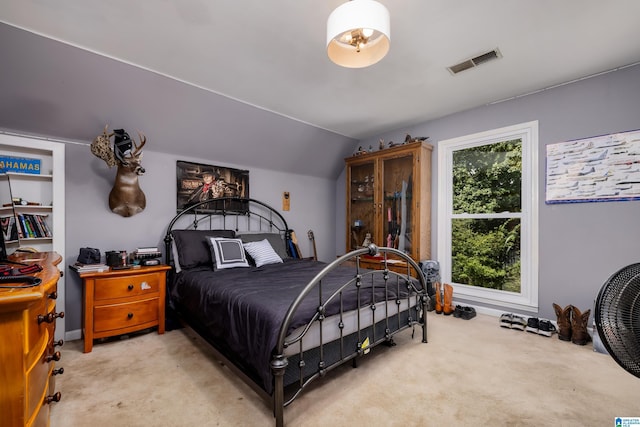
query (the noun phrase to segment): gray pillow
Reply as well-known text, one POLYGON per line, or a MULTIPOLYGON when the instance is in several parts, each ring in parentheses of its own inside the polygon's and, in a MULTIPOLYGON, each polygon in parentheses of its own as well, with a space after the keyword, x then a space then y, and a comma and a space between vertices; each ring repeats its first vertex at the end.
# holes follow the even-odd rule
POLYGON ((286 259, 291 257, 288 255, 283 235, 279 233, 266 233, 262 232, 258 233, 253 233, 247 232, 238 236, 242 241, 244 243, 260 241, 267 239, 271 246, 281 259, 286 259))
POLYGON ((208 237, 207 239, 210 245, 212 253, 212 258, 215 259, 214 270, 218 270, 239 267, 250 267, 246 257, 243 245, 240 239, 215 237, 208 237))

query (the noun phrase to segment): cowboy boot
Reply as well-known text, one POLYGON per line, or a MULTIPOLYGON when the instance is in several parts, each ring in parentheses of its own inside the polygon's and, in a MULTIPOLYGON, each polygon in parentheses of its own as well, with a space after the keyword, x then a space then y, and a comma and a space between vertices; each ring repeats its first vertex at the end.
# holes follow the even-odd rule
POLYGON ((572 337, 571 339, 572 343, 579 345, 585 345, 592 340, 587 330, 587 328, 590 312, 590 308, 583 313, 582 314, 578 308, 572 306, 572 337))
POLYGON ((570 305, 566 306, 564 309, 557 304, 553 303, 553 307, 557 317, 558 332, 558 336, 560 340, 567 341, 571 341, 572 333, 571 317, 572 311, 572 306, 570 305))
POLYGON ((443 312, 445 315, 449 315, 453 313, 455 309, 453 303, 452 299, 453 293, 453 288, 452 286, 448 284, 444 284, 443 286, 444 300, 443 308, 443 312))
POLYGON ((443 307, 441 291, 441 285, 438 281, 435 284, 436 291, 435 292, 435 310, 437 314, 441 314, 442 312, 443 307))

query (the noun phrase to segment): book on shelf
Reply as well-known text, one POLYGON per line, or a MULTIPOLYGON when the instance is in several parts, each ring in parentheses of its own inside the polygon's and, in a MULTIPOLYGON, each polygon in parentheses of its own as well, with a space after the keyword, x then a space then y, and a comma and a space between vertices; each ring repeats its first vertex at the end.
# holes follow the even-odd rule
POLYGON ((21 227, 21 233, 19 233, 21 238, 27 238, 31 237, 29 234, 29 230, 26 224, 26 222, 23 214, 18 214, 18 222, 21 227))
POLYGON ((69 265, 69 268, 79 273, 90 272, 96 272, 109 271, 109 266, 101 263, 97 264, 84 264, 76 262, 75 264, 69 265))
POLYGON ((39 224, 45 237, 52 237, 52 234, 47 223, 45 219, 46 217, 42 215, 34 215, 35 218, 39 224))
POLYGON ((46 221, 46 215, 28 214, 24 214, 17 214, 18 228, 17 233, 18 231, 19 238, 48 238, 52 237, 51 231, 46 221))
POLYGON ((11 215, 12 216, 1 217, 0 222, 2 230, 4 240, 7 242, 14 241, 18 241, 18 229, 15 216, 11 215))

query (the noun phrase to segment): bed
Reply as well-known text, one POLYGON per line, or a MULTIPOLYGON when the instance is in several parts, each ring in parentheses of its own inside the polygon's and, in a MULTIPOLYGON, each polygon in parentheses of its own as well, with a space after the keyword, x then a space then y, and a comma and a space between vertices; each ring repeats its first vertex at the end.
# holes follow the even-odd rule
POLYGON ((197 203, 178 213, 169 223, 165 237, 165 260, 172 268, 167 277, 168 316, 191 328, 211 345, 216 356, 266 400, 272 406, 277 427, 284 425, 284 409, 311 383, 348 361, 355 367, 357 360, 379 344, 394 345, 393 335, 409 328, 419 328, 423 343, 427 342, 427 308, 429 300, 425 278, 416 262, 398 250, 371 245, 348 253, 329 263, 299 257, 285 218, 269 205, 254 199, 228 197, 197 203), (367 270, 360 267, 361 256, 378 254, 384 260, 382 270, 367 270), (386 268, 392 256, 407 262, 407 273, 397 273, 386 268))

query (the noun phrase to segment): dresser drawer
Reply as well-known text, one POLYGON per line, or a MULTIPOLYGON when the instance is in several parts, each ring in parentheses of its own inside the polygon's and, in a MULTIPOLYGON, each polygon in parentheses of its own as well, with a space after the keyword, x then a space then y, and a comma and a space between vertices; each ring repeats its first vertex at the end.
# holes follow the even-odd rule
POLYGON ((95 301, 132 297, 151 294, 158 293, 160 285, 165 286, 159 282, 160 275, 151 273, 147 274, 131 275, 122 277, 108 277, 95 279, 95 301))
POLYGON ((53 362, 48 363, 45 359, 46 353, 43 356, 28 374, 27 379, 27 413, 29 417, 36 411, 37 411, 43 402, 44 396, 48 393, 49 389, 48 383, 53 362))
POLYGON ((43 404, 40 408, 38 414, 36 415, 31 423, 26 426, 28 427, 49 427, 50 411, 50 404, 43 404))
POLYGON ((25 319, 27 338, 27 346, 24 348, 25 352, 27 366, 31 366, 42 354, 48 348, 52 348, 55 328, 56 315, 54 303, 43 302, 35 307, 26 311, 26 319, 25 319), (48 322, 43 319, 48 319, 52 321, 48 322))
POLYGON ((159 318, 159 303, 158 298, 151 298, 128 303, 113 304, 98 306, 94 306, 94 332, 96 333, 125 328, 133 327, 147 323, 157 323, 159 318))

